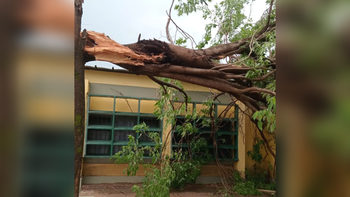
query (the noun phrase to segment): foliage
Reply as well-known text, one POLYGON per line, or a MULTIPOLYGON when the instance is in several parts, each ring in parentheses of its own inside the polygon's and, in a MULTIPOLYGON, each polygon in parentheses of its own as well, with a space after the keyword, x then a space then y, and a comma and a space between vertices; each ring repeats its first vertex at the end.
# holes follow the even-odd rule
POLYGON ((248 195, 261 195, 261 192, 257 190, 256 184, 248 179, 243 179, 238 171, 234 171, 233 175, 234 185, 231 187, 225 188, 219 192, 223 195, 221 196, 232 196, 233 194, 237 194, 245 196, 248 195))
POLYGON ((203 4, 207 5, 206 1, 207 2, 211 2, 213 0, 188 0, 185 2, 181 0, 178 0, 179 5, 175 5, 175 10, 179 11, 178 12, 179 17, 180 16, 184 14, 186 14, 188 15, 189 13, 196 12, 198 8, 198 5, 203 5, 203 4))
POLYGON ((275 190, 276 188, 276 184, 275 182, 268 179, 268 174, 267 170, 260 167, 258 166, 260 165, 256 165, 250 170, 246 169, 245 173, 246 177, 246 180, 253 182, 255 184, 256 188, 260 189, 275 190))
MULTIPOLYGON (((255 1, 243 0, 223 0, 213 5, 203 4, 203 2, 198 0, 178 0, 178 4, 174 6, 179 16, 199 11, 202 12, 202 17, 209 22, 205 27, 205 29, 202 41, 198 43, 197 48, 201 49, 207 46, 213 46, 233 42, 247 38, 253 37, 253 38, 247 41, 249 44, 249 50, 245 51, 240 55, 233 58, 231 57, 225 59, 227 63, 234 63, 240 65, 248 66, 255 69, 248 71, 245 77, 252 79, 262 77, 268 74, 275 69, 271 66, 271 60, 275 55, 276 31, 271 31, 267 33, 263 41, 258 41, 253 36, 264 27, 268 20, 268 8, 261 18, 261 19, 254 23, 250 17, 245 15, 243 11, 243 7, 248 7, 255 1)), ((255 112, 253 119, 257 121, 257 125, 261 131, 265 129, 270 132, 274 132, 276 128, 276 124, 275 120, 276 110, 275 112, 276 101, 275 97, 266 96, 266 102, 269 108, 255 112)), ((271 75, 263 80, 252 81, 252 86, 269 89, 276 92, 276 81, 274 75, 271 75)), ((272 11, 269 19, 270 24, 276 22, 276 9, 275 4, 272 7, 272 11)), ((185 40, 180 38, 179 43, 183 44, 185 40)), ((266 5, 270 4, 272 0, 267 0, 266 5)), ((212 1, 208 1, 210 4, 212 1)))
MULTIPOLYGON (((160 119, 165 121, 165 128, 171 125, 182 137, 187 139, 192 135, 192 141, 185 141, 190 148, 180 148, 169 155, 162 155, 163 143, 158 133, 147 133, 148 127, 143 123, 134 127, 140 135, 149 135, 155 146, 140 147, 137 139, 129 135, 129 144, 111 158, 117 163, 129 163, 126 173, 130 176, 135 176, 140 164, 147 168, 146 175, 142 186, 133 186, 133 190, 140 196, 169 196, 170 188, 182 189, 189 182, 194 182, 199 175, 201 166, 213 158, 209 153, 206 140, 197 136, 199 128, 212 126, 212 132, 216 131, 215 124, 217 120, 203 115, 212 113, 212 100, 204 101, 204 108, 199 112, 189 112, 185 103, 190 102, 190 98, 179 99, 177 95, 183 94, 175 89, 164 86, 160 88, 161 97, 156 104, 155 114, 160 119), (144 152, 149 152, 152 159, 150 163, 145 163, 144 152), (176 120, 181 114, 186 118, 181 125, 176 125, 176 120)), ((252 86, 276 91, 276 82, 274 73, 276 69, 273 65, 275 60, 275 47, 276 35, 275 31, 269 31, 263 40, 259 40, 254 36, 267 24, 267 10, 261 19, 254 23, 249 16, 244 15, 243 8, 255 0, 223 0, 212 5, 212 0, 179 0, 175 6, 179 16, 200 11, 204 19, 208 21, 203 38, 195 48, 199 49, 237 41, 246 38, 251 38, 246 40, 249 50, 245 50, 241 54, 216 60, 216 62, 246 66, 253 68, 245 76, 252 86), (253 79, 263 78, 261 81, 253 79)), ((252 116, 260 130, 266 130, 272 133, 276 131, 276 97, 264 94, 265 102, 260 103, 265 109, 255 112, 252 116)), ((242 180, 240 176, 234 175, 235 185, 231 190, 242 195, 260 195, 256 187, 273 188, 273 185, 268 185, 262 178, 267 174, 247 171, 247 180, 242 180)), ((263 159, 259 152, 261 144, 265 141, 259 141, 248 154, 254 160, 260 163, 263 159)), ((160 78, 163 82, 171 83, 183 89, 183 85, 178 81, 166 78, 160 78)), ((175 44, 182 46, 187 43, 188 38, 180 38, 175 40, 175 44)), ((275 5, 270 16, 270 24, 276 21, 275 5)), ((271 2, 267 0, 266 5, 271 2)))
POLYGON ((246 196, 247 195, 261 195, 261 192, 257 190, 255 185, 254 183, 250 181, 245 181, 247 182, 243 182, 235 183, 237 184, 233 187, 233 191, 239 194, 240 195, 246 196))
MULTIPOLYGON (((252 150, 250 150, 246 153, 252 158, 252 160, 256 162, 251 170, 246 169, 245 173, 246 179, 247 180, 252 182, 258 187, 256 188, 262 189, 275 190, 276 184, 275 186, 275 182, 269 180, 268 170, 260 167, 263 159, 262 155, 260 152, 261 145, 262 145, 264 141, 258 138, 257 138, 252 150)), ((269 168, 269 170, 273 170, 273 169, 270 163, 269 168)), ((233 174, 234 180, 235 180, 237 175, 233 174)))
POLYGON ((247 154, 251 157, 253 161, 257 162, 251 170, 246 169, 245 174, 245 179, 242 178, 240 172, 236 171, 232 174, 232 178, 235 184, 230 188, 230 187, 223 190, 220 192, 225 196, 232 196, 232 193, 234 193, 245 196, 248 195, 261 195, 261 193, 258 189, 276 190, 276 186, 275 182, 269 181, 268 176, 268 171, 260 167, 259 167, 263 159, 260 152, 260 148, 263 142, 261 139, 257 139, 253 149, 248 151, 247 154))
POLYGON ((163 197, 169 196, 170 186, 171 182, 175 175, 174 172, 170 166, 171 165, 164 164, 162 169, 160 169, 154 166, 148 166, 151 168, 146 174, 141 187, 135 184, 132 188, 133 191, 136 192, 136 196, 141 197, 148 197, 161 196, 165 196, 163 197))
POLYGON ((175 40, 175 44, 183 47, 187 47, 188 46, 184 45, 187 41, 188 39, 181 37, 175 40))
POLYGON ((234 171, 232 176, 235 183, 239 182, 243 182, 244 180, 242 177, 240 172, 238 171, 234 171))
MULTIPOLYGON (((267 171, 260 169, 262 168, 257 168, 253 171, 249 170, 246 170, 245 175, 245 179, 243 179, 238 171, 234 171, 232 178, 233 178, 234 182, 234 186, 232 187, 232 191, 237 193, 237 194, 245 196, 246 195, 261 195, 261 194, 257 189, 275 190, 276 188, 276 183, 271 181, 270 183, 266 178, 267 176, 267 171)), ((230 188, 227 189, 222 191, 224 193, 222 194, 227 194, 231 192, 230 188)))
POLYGON ((251 157, 253 161, 255 161, 259 163, 261 163, 263 159, 262 156, 262 154, 260 152, 260 146, 262 145, 263 141, 258 139, 257 144, 256 142, 253 146, 253 150, 249 150, 247 153, 247 155, 251 157))
POLYGON ((198 161, 183 161, 179 160, 177 161, 172 163, 171 168, 172 166, 174 173, 175 171, 175 176, 170 186, 172 188, 179 189, 183 189, 186 183, 195 183, 196 179, 200 174, 200 168, 197 167, 201 164, 199 164, 198 161))
MULTIPOLYGON (((118 152, 110 158, 116 163, 128 163, 128 166, 124 171, 126 170, 128 176, 135 176, 138 170, 140 165, 144 166, 146 170, 146 175, 143 181, 143 185, 141 187, 136 185, 132 186, 133 191, 136 192, 136 196, 148 197, 155 196, 169 196, 169 190, 170 184, 175 175, 171 168, 166 161, 161 161, 162 165, 160 169, 155 165, 151 165, 157 163, 161 156, 161 145, 160 138, 158 133, 154 133, 153 135, 149 135, 150 139, 157 144, 153 147, 148 146, 144 147, 140 147, 137 140, 132 136, 129 136, 129 141, 127 146, 123 146, 123 150, 118 152), (144 151, 149 151, 152 158, 151 164, 145 163, 144 156, 144 151)), ((134 126, 135 130, 142 135, 147 135, 148 126, 144 123, 134 126)))
POLYGON ((265 129, 272 133, 275 131, 276 127, 276 99, 275 97, 271 97, 267 99, 268 104, 268 108, 263 110, 257 111, 252 115, 253 120, 257 120, 257 125, 260 130, 264 130, 265 129), (267 122, 264 124, 262 123, 267 122))
MULTIPOLYGON (((142 186, 135 185, 131 188, 139 196, 145 197, 152 196, 169 196, 169 192, 170 188, 183 189, 186 183, 195 183, 196 179, 200 174, 201 166, 209 161, 212 157, 209 153, 207 141, 202 137, 194 138, 189 142, 191 151, 179 149, 178 151, 173 151, 171 155, 161 155, 164 146, 158 132, 146 132, 150 130, 144 122, 133 127, 140 136, 147 135, 155 145, 143 147, 139 145, 138 140, 131 136, 128 137, 129 141, 127 146, 123 146, 123 149, 110 158, 116 163, 128 163, 128 166, 125 170, 128 176, 135 176, 138 170, 140 165, 144 166, 146 170, 142 186), (145 163, 144 153, 149 151, 151 159, 150 163, 145 163)), ((208 118, 205 118, 204 114, 209 112, 212 105, 212 101, 206 101, 204 104, 205 107, 201 110, 201 115, 196 112, 192 113, 188 112, 184 102, 175 108, 173 101, 180 101, 176 95, 177 91, 171 88, 165 87, 160 89, 162 96, 155 105, 156 109, 154 113, 162 120, 165 120, 166 126, 171 125, 175 125, 177 116, 185 113, 185 122, 181 125, 177 125, 175 129, 180 133, 182 137, 196 134, 198 128, 192 124, 193 121, 200 122, 202 126, 206 126, 210 125, 208 118)), ((183 88, 180 82, 172 80, 166 78, 162 78, 163 81, 174 84, 181 88, 183 88)), ((188 102, 191 100, 188 97, 188 102)))
MULTIPOLYGON (((249 49, 238 56, 225 58, 226 63, 233 63, 254 68, 253 70, 248 71, 245 77, 252 79, 262 77, 276 69, 271 66, 271 60, 275 56, 276 42, 276 31, 271 31, 266 34, 265 39, 261 41, 257 41, 254 35, 262 29, 266 24, 268 20, 268 8, 258 22, 254 23, 250 17, 245 15, 243 9, 250 6, 255 0, 222 0, 216 3, 209 1, 203 5, 203 1, 196 0, 178 0, 178 4, 174 6, 179 16, 196 12, 201 12, 203 18, 208 22, 205 28, 203 38, 196 47, 200 49, 217 45, 233 42, 247 38, 254 37, 246 41, 249 45, 249 49)), ((257 125, 261 130, 265 129, 271 132, 275 132, 276 126, 275 117, 276 113, 275 109, 276 103, 275 97, 266 96, 266 102, 269 108, 254 113, 254 120, 257 120, 257 125)), ((252 81, 252 86, 268 89, 276 92, 276 81, 273 74, 263 80, 252 81)), ((274 3, 270 17, 270 24, 276 22, 276 7, 274 3)), ((267 9, 272 0, 266 0, 267 9)))

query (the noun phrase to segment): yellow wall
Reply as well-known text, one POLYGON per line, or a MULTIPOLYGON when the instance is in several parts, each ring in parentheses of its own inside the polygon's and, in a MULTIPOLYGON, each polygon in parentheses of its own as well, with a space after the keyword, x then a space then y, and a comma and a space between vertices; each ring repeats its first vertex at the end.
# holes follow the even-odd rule
MULTIPOLYGON (((255 124, 251 121, 247 115, 245 115, 245 134, 246 132, 245 139, 245 146, 246 152, 253 149, 253 145, 255 144, 254 139, 257 137, 261 139, 261 136, 255 124)), ((275 162, 273 157, 270 153, 266 158, 265 157, 267 154, 265 149, 263 145, 262 147, 261 145, 260 152, 265 160, 262 162, 261 167, 265 169, 269 169, 269 162, 272 166, 274 166, 274 162, 275 162)), ((246 154, 246 167, 247 169, 251 169, 255 163, 247 153, 246 154)), ((273 138, 272 137, 274 136, 268 134, 267 132, 263 132, 268 140, 273 138)), ((275 154, 276 154, 276 150, 273 150, 275 154)), ((272 143, 271 141, 271 145, 276 146, 272 143)), ((248 111, 249 114, 252 111, 248 111)))
MULTIPOLYGON (((147 77, 123 73, 109 72, 89 70, 85 70, 85 78, 91 83, 98 83, 116 85, 133 86, 140 87, 155 88, 159 88, 159 85, 155 83, 147 77)), ((247 138, 244 133, 252 129, 249 127, 245 127, 245 124, 240 124, 246 122, 247 122, 245 117, 243 114, 239 114, 240 127, 239 125, 238 151, 239 161, 234 163, 235 169, 242 172, 244 177, 244 172, 246 167, 247 167, 246 163, 250 166, 249 159, 246 155, 246 147, 251 147, 246 142, 250 143, 252 140, 247 138)), ((100 110, 113 111, 113 98, 100 98, 92 98, 90 101, 90 106, 92 110, 100 110)), ((127 105, 125 99, 117 99, 116 103, 120 103, 116 111, 132 112, 137 112, 137 100, 128 99, 129 105, 127 105)), ((193 91, 210 92, 209 88, 194 85, 182 82, 182 84, 186 91, 193 91)), ((153 113, 155 101, 142 101, 141 108, 141 112, 146 113, 153 113)), ((101 165, 84 164, 89 167, 86 172, 84 168, 84 175, 90 174, 92 170, 100 171, 103 169, 99 169, 101 165)), ((171 128, 163 128, 163 142, 165 142, 167 136, 171 128)), ((171 139, 167 139, 167 148, 164 152, 167 154, 170 154, 171 139)), ((232 107, 226 115, 226 117, 234 117, 234 107, 232 107)), ((218 106, 218 115, 224 110, 226 106, 218 106)), ((240 107, 244 110, 244 104, 239 103, 240 107)), ((201 105, 197 105, 197 110, 199 110, 201 105)), ((213 175, 219 175, 219 172, 212 174, 213 175)), ((108 168, 116 168, 110 166, 108 168)), ((113 163, 108 165, 114 165, 113 163)))
POLYGON ((108 72, 89 70, 85 70, 85 78, 89 80, 90 83, 94 83, 111 84, 116 85, 133 86, 140 87, 157 88, 160 86, 159 85, 155 83, 147 77, 145 76, 124 73, 108 72))
MULTIPOLYGON (((125 176, 124 169, 129 165, 127 164, 96 164, 88 163, 90 164, 85 164, 85 166, 83 172, 83 176, 125 176)), ((215 165, 207 165, 202 167, 202 171, 201 176, 218 176, 220 172, 219 173, 219 168, 215 165)), ((145 175, 145 171, 148 171, 141 164, 136 174, 136 176, 143 176, 145 175)))

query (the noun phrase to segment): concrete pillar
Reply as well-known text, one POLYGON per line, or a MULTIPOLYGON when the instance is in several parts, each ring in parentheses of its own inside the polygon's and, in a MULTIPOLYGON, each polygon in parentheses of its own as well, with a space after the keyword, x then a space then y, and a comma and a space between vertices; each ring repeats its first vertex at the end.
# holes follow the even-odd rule
MULTIPOLYGON (((239 109, 238 118, 238 158, 238 162, 236 162, 234 166, 236 170, 238 170, 241 174, 242 178, 245 178, 245 162, 246 158, 245 141, 245 116, 239 109)), ((244 111, 246 107, 243 103, 239 102, 237 102, 238 105, 240 109, 241 109, 244 111)))
POLYGON ((163 122, 163 131, 162 138, 163 146, 165 146, 164 150, 163 148, 162 156, 165 157, 167 154, 170 158, 171 150, 171 128, 172 128, 171 124, 167 125, 166 124, 166 119, 164 119, 163 122))
MULTIPOLYGON (((89 87, 90 85, 88 80, 86 78, 85 81, 85 119, 84 128, 86 127, 87 119, 87 110, 89 106, 87 104, 88 99, 89 87)), ((79 193, 81 190, 83 174, 84 160, 84 159, 82 159, 82 163, 81 167, 79 188, 79 193)), ((84 139, 84 144, 82 154, 83 154, 82 157, 84 157, 84 154, 85 150, 84 150, 86 146, 86 142, 84 139)), ((85 131, 87 129, 84 129, 84 133, 85 131)), ((87 134, 86 132, 85 135, 87 134)))

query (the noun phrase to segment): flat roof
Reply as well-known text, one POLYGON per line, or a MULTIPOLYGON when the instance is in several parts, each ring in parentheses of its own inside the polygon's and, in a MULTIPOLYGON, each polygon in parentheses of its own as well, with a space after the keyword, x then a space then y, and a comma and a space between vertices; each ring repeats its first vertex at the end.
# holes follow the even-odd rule
POLYGON ((101 67, 93 66, 85 66, 84 69, 87 70, 94 70, 98 71, 113 72, 120 73, 135 74, 133 73, 132 73, 125 69, 114 69, 114 67, 110 68, 101 67))

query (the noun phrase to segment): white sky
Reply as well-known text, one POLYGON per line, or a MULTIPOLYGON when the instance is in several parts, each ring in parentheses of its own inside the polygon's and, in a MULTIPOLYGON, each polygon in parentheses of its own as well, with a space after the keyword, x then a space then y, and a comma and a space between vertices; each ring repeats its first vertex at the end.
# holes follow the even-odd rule
MULTIPOLYGON (((128 44, 137 42, 138 36, 141 32, 141 39, 156 39, 166 41, 165 26, 168 18, 166 12, 170 8, 171 0, 129 0, 125 1, 111 0, 85 0, 83 6, 82 29, 104 33, 117 42, 123 44, 128 44)), ((210 22, 203 20, 201 12, 193 13, 189 15, 177 16, 177 11, 172 9, 172 18, 176 23, 180 27, 194 38, 197 43, 201 40, 205 32, 205 25, 210 22)), ((257 21, 266 9, 265 0, 255 0, 252 5, 251 18, 252 16, 253 21, 257 21)), ((107 62, 101 62, 93 61, 86 64, 90 66, 107 67, 109 68, 113 67, 117 68, 117 66, 107 62)), ((175 26, 170 25, 170 32, 173 37, 175 34, 175 26)), ((246 6, 246 15, 249 15, 250 6, 246 6)), ((221 2, 218 0, 214 0, 211 4, 215 2, 221 2)), ((174 5, 176 5, 177 0, 175 0, 174 5)), ((186 47, 191 47, 188 43, 186 47)))

